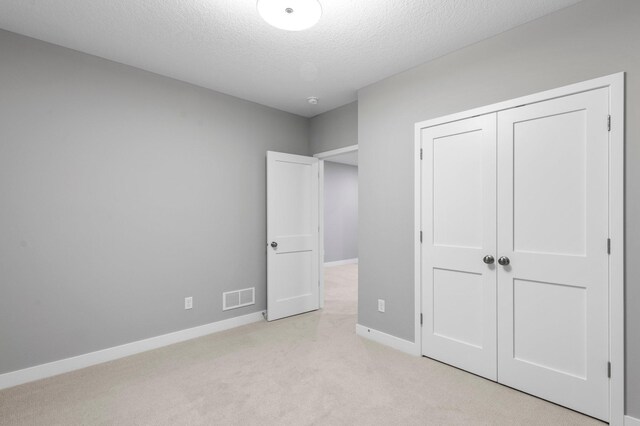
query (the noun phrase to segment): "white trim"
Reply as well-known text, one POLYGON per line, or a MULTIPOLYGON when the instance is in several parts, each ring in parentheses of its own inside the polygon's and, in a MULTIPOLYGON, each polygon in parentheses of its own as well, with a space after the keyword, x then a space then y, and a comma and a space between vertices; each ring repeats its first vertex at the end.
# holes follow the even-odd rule
POLYGON ((422 207, 421 192, 421 137, 421 130, 416 124, 415 128, 414 151, 414 314, 414 341, 420 354, 422 354, 422 335, 421 337, 422 327, 420 321, 420 317, 422 313, 422 291, 421 286, 422 282, 421 263, 421 242, 420 237, 422 228, 421 223, 421 211, 422 207))
POLYGON ((472 109, 461 112, 419 122, 415 124, 416 128, 423 128, 460 120, 480 115, 497 112, 504 110, 535 103, 592 90, 605 87, 609 87, 619 79, 624 79, 624 72, 618 73, 553 89, 493 104, 472 109))
POLYGON ((0 375, 0 389, 3 389, 53 376, 121 358, 214 333, 264 320, 262 310, 253 313, 166 334, 121 345, 81 355, 6 373, 0 375))
POLYGON ((318 207, 318 242, 319 288, 319 308, 324 309, 325 290, 324 273, 324 248, 324 234, 325 230, 324 223, 324 160, 319 160, 318 163, 319 176, 318 207))
POLYGON ((352 264, 357 264, 358 262, 358 258, 354 258, 350 259, 347 259, 335 261, 327 262, 324 263, 324 267, 330 267, 343 265, 352 264))
POLYGON ((625 73, 621 72, 610 75, 554 89, 441 117, 423 121, 415 124, 414 160, 415 164, 414 181, 414 206, 415 250, 414 254, 415 308, 415 342, 421 353, 421 338, 419 325, 421 292, 420 244, 419 240, 420 222, 420 130, 425 128, 534 103, 605 87, 610 89, 610 113, 612 117, 612 126, 610 134, 609 227, 611 240, 610 271, 610 359, 612 363, 612 376, 610 382, 610 425, 622 425, 626 422, 624 415, 625 388, 624 323, 625 316, 624 309, 624 83, 625 73))
POLYGON ((611 239, 611 253, 609 257, 610 313, 610 360, 612 364, 612 371, 610 383, 610 425, 622 425, 624 421, 625 399, 625 326, 624 281, 624 157, 624 142, 625 116, 624 109, 625 77, 624 73, 620 73, 607 77, 605 81, 609 81, 611 126, 609 148, 610 175, 609 180, 609 235, 611 239))
POLYGON ((420 348, 416 343, 408 341, 374 329, 364 326, 360 324, 356 324, 356 334, 364 338, 368 339, 414 356, 420 356, 420 348))
POLYGON ((326 158, 335 156, 350 152, 357 151, 358 149, 358 145, 352 145, 346 147, 318 153, 313 156, 319 159, 326 159, 326 158))
POLYGON ((625 416, 624 419, 624 426, 640 426, 640 419, 635 418, 630 416, 625 416))

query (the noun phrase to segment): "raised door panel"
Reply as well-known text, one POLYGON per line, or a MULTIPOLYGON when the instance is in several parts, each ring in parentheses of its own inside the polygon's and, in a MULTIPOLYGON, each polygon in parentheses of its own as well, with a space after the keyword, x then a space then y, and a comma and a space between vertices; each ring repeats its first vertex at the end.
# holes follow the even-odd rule
POLYGON ((513 127, 513 187, 514 227, 513 250, 519 252, 542 253, 553 253, 583 256, 586 250, 586 143, 585 126, 587 118, 587 111, 582 109, 515 123, 513 127))
POLYGON ((433 220, 432 224, 433 236, 433 244, 438 246, 478 248, 483 247, 483 172, 483 129, 477 129, 467 132, 450 135, 442 135, 434 139, 432 143, 433 175, 433 220))

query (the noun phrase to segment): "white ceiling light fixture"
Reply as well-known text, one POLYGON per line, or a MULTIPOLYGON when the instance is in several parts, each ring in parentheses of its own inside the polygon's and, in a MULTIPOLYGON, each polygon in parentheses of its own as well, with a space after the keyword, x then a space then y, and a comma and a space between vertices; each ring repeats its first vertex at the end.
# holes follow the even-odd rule
POLYGON ((322 14, 322 8, 318 0, 257 0, 257 9, 261 17, 269 24, 277 28, 290 31, 301 31, 312 27, 318 22, 322 14))
POLYGON ((307 98, 307 102, 312 105, 317 105, 319 101, 319 99, 317 97, 313 96, 307 98))

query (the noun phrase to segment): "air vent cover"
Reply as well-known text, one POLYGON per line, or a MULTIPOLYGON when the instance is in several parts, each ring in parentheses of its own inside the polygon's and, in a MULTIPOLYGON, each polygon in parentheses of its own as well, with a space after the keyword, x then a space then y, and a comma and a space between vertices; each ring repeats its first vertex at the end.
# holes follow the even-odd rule
POLYGON ((223 293, 223 310, 227 310, 234 309, 255 304, 255 287, 231 291, 223 293))

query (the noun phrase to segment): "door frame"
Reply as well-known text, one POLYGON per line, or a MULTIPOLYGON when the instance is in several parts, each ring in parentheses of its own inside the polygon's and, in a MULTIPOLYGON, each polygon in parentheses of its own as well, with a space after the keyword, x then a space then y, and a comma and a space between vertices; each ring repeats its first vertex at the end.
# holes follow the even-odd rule
POLYGON ((343 154, 358 151, 358 144, 315 154, 312 156, 319 159, 319 191, 318 195, 319 199, 318 206, 319 229, 318 244, 319 266, 319 304, 320 308, 324 307, 324 244, 324 160, 343 154))
POLYGON ((625 352, 624 273, 624 139, 625 123, 624 104, 625 73, 621 72, 590 80, 453 114, 415 123, 414 156, 414 299, 415 304, 414 333, 415 351, 422 355, 421 320, 422 311, 421 300, 422 287, 421 254, 421 129, 499 111, 601 88, 609 88, 609 104, 611 123, 609 138, 609 234, 611 241, 611 252, 609 258, 609 353, 611 365, 609 422, 613 425, 623 425, 625 412, 625 352))

